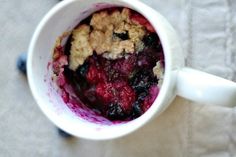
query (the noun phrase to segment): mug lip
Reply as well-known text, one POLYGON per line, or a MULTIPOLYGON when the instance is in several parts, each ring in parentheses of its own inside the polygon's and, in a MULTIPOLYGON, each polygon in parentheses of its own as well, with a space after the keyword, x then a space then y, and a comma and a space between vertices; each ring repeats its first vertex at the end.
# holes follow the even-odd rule
MULTIPOLYGON (((131 121, 122 125, 126 125, 133 126, 128 129, 124 131, 117 133, 113 133, 109 135, 100 136, 100 137, 85 134, 81 134, 77 132, 72 130, 70 126, 64 122, 62 123, 60 118, 59 120, 55 113, 44 108, 42 104, 45 103, 40 99, 42 99, 37 91, 37 87, 34 83, 34 76, 32 66, 32 60, 34 53, 35 46, 39 40, 39 36, 45 26, 50 19, 59 11, 71 3, 80 0, 66 0, 68 1, 63 1, 57 4, 45 15, 36 28, 32 38, 28 49, 27 66, 27 75, 31 92, 38 105, 42 111, 47 117, 51 121, 59 127, 63 129, 69 133, 75 136, 87 139, 100 140, 104 140, 117 138, 131 133, 141 127, 156 115, 158 116, 164 110, 163 106, 167 105, 163 103, 169 91, 168 90, 172 81, 171 76, 171 67, 172 65, 171 60, 171 56, 169 50, 168 40, 166 36, 165 29, 161 24, 161 20, 158 20, 154 23, 152 19, 156 17, 157 15, 162 17, 162 19, 166 19, 155 10, 142 2, 138 0, 133 0, 132 2, 127 0, 117 0, 132 7, 131 9, 133 9, 144 16, 151 23, 158 35, 160 39, 163 49, 165 64, 165 69, 163 83, 161 87, 160 91, 156 99, 153 104, 143 115, 138 118, 131 121)), ((93 3, 108 3, 108 1, 99 0, 93 3)))

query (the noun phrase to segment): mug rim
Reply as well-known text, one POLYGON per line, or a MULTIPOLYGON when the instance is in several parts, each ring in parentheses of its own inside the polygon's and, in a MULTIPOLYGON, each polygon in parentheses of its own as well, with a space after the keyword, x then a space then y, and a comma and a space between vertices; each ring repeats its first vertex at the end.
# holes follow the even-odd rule
MULTIPOLYGON (((168 43, 167 35, 165 32, 165 28, 161 26, 161 21, 156 20, 155 24, 151 18, 158 16, 156 15, 160 16, 164 19, 158 12, 142 2, 135 0, 131 2, 127 0, 117 0, 132 7, 131 9, 133 9, 144 16, 151 23, 159 37, 162 45, 163 49, 165 64, 165 69, 163 83, 159 93, 153 104, 151 106, 145 113, 138 118, 130 121, 127 124, 134 127, 129 127, 129 130, 123 131, 123 132, 110 135, 104 135, 103 137, 99 137, 88 135, 81 135, 76 132, 71 130, 69 126, 60 122, 57 117, 53 116, 53 112, 50 112, 44 108, 41 104, 43 103, 37 91, 37 87, 35 85, 33 81, 34 75, 33 76, 32 62, 31 62, 34 55, 35 46, 39 40, 39 36, 41 32, 49 20, 56 14, 71 3, 80 0, 66 0, 68 1, 63 1, 55 5, 43 18, 38 25, 35 31, 31 40, 28 52, 29 52, 27 60, 28 60, 27 65, 27 74, 30 87, 32 94, 38 105, 43 112, 47 117, 50 120, 54 123, 59 127, 63 129, 69 133, 76 136, 88 139, 101 140, 117 138, 128 134, 136 130, 142 126, 146 123, 156 115, 156 116, 160 114, 168 105, 163 103, 169 91, 168 90, 173 82, 171 78, 171 68, 172 66, 170 50, 168 43), (148 9, 148 13, 146 10, 144 9, 148 9)), ((99 0, 93 3, 105 2, 103 0, 99 0)))

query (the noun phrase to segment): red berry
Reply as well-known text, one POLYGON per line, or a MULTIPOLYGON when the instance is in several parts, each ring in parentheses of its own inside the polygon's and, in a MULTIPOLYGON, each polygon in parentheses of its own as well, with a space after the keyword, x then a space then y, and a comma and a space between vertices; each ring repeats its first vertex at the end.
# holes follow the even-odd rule
POLYGON ((66 79, 63 73, 64 72, 60 72, 57 78, 57 85, 60 86, 64 86, 66 82, 66 79))
POLYGON ((134 14, 131 16, 131 20, 134 22, 139 23, 139 24, 144 26, 148 21, 141 15, 139 14, 134 14))
POLYGON ((114 64, 113 68, 118 71, 125 75, 129 75, 133 70, 136 64, 135 65, 137 58, 135 55, 131 55, 127 58, 124 58, 120 59, 114 64))
POLYGON ((153 32, 155 32, 155 30, 151 24, 150 24, 148 20, 143 17, 143 16, 139 14, 136 14, 132 15, 131 19, 132 21, 141 25, 145 27, 148 31, 153 32))
POLYGON ((120 102, 121 106, 126 113, 129 113, 130 112, 132 108, 132 104, 134 103, 135 99, 135 93, 134 91, 130 86, 126 85, 124 86, 123 87, 118 90, 120 90, 119 97, 120 102))
POLYGON ((97 95, 100 99, 106 103, 111 102, 112 98, 113 99, 115 95, 115 90, 112 83, 98 83, 96 87, 96 91, 97 95))
POLYGON ((156 32, 153 26, 148 22, 145 24, 146 29, 149 31, 154 33, 155 32, 156 32))
POLYGON ((89 68, 88 72, 86 76, 87 79, 89 83, 96 84, 100 82, 104 82, 106 81, 106 77, 105 73, 102 69, 98 69, 96 66, 92 65, 89 67, 89 68))
POLYGON ((133 89, 125 82, 115 82, 113 83, 99 83, 96 88, 96 92, 99 98, 106 104, 110 102, 115 102, 119 103, 122 108, 124 111, 124 112, 128 113, 131 111, 133 102, 135 101, 135 93, 133 89))

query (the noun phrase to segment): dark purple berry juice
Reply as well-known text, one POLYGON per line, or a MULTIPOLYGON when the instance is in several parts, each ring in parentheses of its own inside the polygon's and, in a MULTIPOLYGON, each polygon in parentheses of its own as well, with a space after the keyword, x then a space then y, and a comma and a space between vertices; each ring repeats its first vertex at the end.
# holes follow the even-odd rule
POLYGON ((162 82, 164 70, 164 59, 163 50, 159 39, 154 29, 151 25, 143 16, 136 12, 127 8, 113 8, 100 11, 93 14, 78 24, 78 25, 72 32, 64 47, 59 43, 56 44, 53 56, 53 69, 57 84, 62 91, 62 97, 65 103, 69 102, 71 93, 65 90, 65 86, 69 84, 73 89, 74 93, 82 103, 98 114, 110 120, 131 120, 140 116, 148 110, 158 95, 162 82))

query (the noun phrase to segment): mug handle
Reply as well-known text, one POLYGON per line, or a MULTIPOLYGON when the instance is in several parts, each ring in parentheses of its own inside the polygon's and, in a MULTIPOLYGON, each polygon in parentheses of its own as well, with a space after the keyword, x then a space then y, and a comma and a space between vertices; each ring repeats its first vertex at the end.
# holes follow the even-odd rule
POLYGON ((236 106, 236 83, 232 82, 232 81, 221 78, 201 71, 186 67, 184 67, 178 71, 177 78, 176 86, 177 94, 178 95, 187 99, 198 102, 202 103, 219 105, 222 106, 229 106, 231 107, 236 106))

